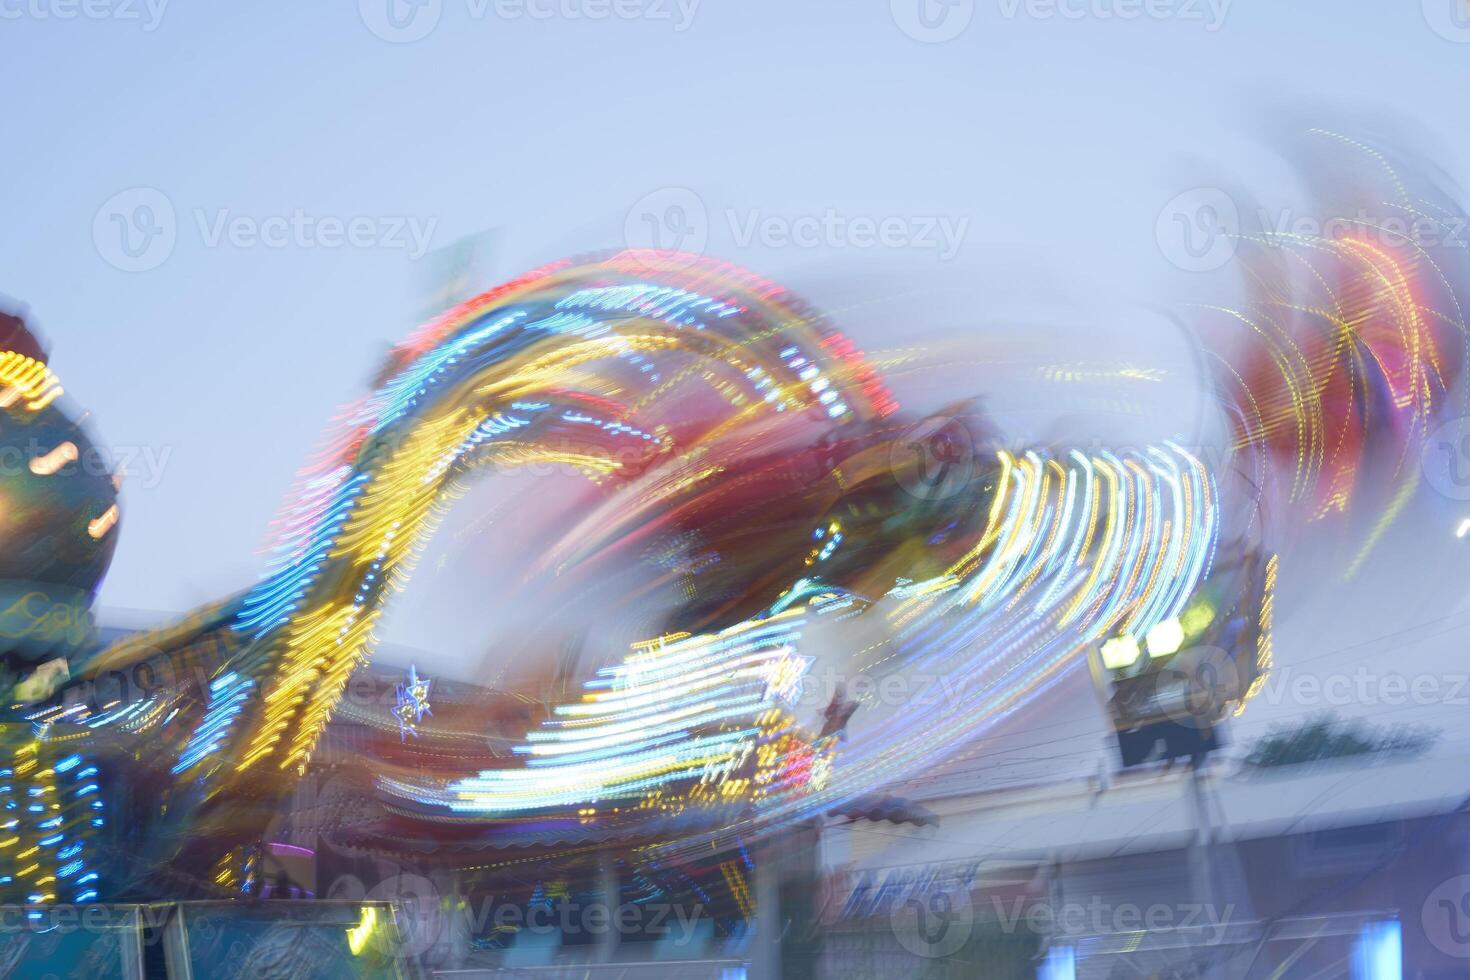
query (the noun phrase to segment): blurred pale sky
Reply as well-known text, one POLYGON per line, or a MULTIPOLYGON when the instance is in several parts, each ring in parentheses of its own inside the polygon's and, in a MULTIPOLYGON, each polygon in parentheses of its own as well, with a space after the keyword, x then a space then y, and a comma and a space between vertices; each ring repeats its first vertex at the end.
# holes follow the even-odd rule
MULTIPOLYGON (((1470 158, 1463 97, 1470 82, 1470 27, 1452 19, 1455 0, 1377 3, 1157 0, 1144 15, 1128 0, 991 0, 791 3, 772 0, 372 0, 239 6, 131 0, 0 0, 0 52, 5 148, 0 164, 0 291, 30 303, 68 392, 93 415, 100 438, 129 460, 120 548, 100 601, 116 609, 179 610, 253 582, 268 522, 333 410, 365 385, 387 346, 415 324, 447 263, 425 252, 477 234, 489 244, 474 269, 477 287, 557 255, 624 244, 685 244, 745 264, 811 295, 870 349, 892 348, 969 323, 1098 321, 1121 309, 1187 293, 1192 282, 1155 238, 1169 201, 1209 179, 1267 186, 1284 172, 1260 139, 1280 107, 1297 114, 1329 101, 1416 122, 1437 162, 1455 176, 1470 158), (894 219, 893 234, 875 243, 860 228, 894 219)), ((392 637, 418 647, 471 648, 485 639, 447 624, 446 604, 427 594, 391 627, 392 637)), ((1167 327, 1119 315, 1116 329, 1166 360, 1180 356, 1167 327)))

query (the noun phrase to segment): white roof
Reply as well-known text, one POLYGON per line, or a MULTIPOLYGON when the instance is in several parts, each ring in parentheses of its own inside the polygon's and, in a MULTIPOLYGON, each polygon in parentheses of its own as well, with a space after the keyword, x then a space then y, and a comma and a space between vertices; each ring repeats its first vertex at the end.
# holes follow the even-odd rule
MULTIPOLYGON (((930 796, 922 804, 940 817, 937 827, 863 823, 829 829, 839 838, 828 858, 857 868, 983 862, 988 867, 1021 866, 1054 860, 1067 861, 1173 849, 1188 844, 1197 827, 1188 766, 1181 763, 1173 771, 1122 775, 1100 791, 1095 780, 1080 780, 977 793, 930 796)), ((1408 760, 1367 762, 1363 757, 1263 771, 1206 771, 1203 777, 1205 796, 1219 839, 1236 840, 1283 835, 1451 812, 1470 796, 1470 758, 1431 755, 1408 760)))

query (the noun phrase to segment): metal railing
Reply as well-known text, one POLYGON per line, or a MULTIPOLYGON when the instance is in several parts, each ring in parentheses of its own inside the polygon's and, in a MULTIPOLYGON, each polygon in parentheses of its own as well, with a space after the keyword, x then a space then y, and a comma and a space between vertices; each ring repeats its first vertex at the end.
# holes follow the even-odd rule
POLYGON ((0 977, 86 976, 100 980, 139 980, 161 977, 177 980, 249 980, 264 976, 276 978, 415 980, 428 976, 412 957, 403 956, 397 907, 387 902, 292 901, 203 901, 176 903, 21 906, 0 906, 0 977))

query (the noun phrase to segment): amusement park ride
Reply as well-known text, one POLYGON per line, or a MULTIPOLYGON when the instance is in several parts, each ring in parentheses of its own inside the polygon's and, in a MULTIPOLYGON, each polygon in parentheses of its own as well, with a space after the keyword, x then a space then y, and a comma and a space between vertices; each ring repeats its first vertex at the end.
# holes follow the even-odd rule
MULTIPOLYGON (((665 538, 696 536, 707 559, 691 576, 687 602, 662 634, 640 642, 529 726, 508 755, 488 754, 469 772, 384 756, 359 760, 373 793, 399 818, 451 840, 554 847, 578 827, 630 840, 630 860, 651 873, 818 818, 970 743, 1065 672, 1090 663, 1126 765, 1211 750, 1221 720, 1244 705, 1269 669, 1278 544, 1265 518, 1273 504, 1309 519, 1332 517, 1359 497, 1399 499, 1415 475, 1403 461, 1439 415, 1464 356, 1463 337, 1430 258, 1349 238, 1293 246, 1324 296, 1312 304, 1262 288, 1253 344, 1218 384, 1238 469, 1220 473, 1173 441, 1120 453, 1003 445, 973 407, 959 406, 929 421, 904 415, 872 364, 841 334, 782 288, 732 266, 691 256, 629 251, 548 265, 443 312, 396 347, 378 385, 352 405, 295 494, 268 573, 256 584, 164 627, 99 646, 89 610, 121 529, 117 488, 31 335, 12 317, 0 347, 0 454, 23 462, 4 471, 0 603, 8 704, 0 736, 0 897, 24 905, 229 896, 243 887, 230 862, 258 841, 307 767, 354 674, 370 657, 378 623, 452 500, 477 469, 555 462, 586 474, 608 503, 575 521, 545 560, 572 584, 665 538), (912 670, 966 679, 940 708, 805 698, 802 678, 835 655, 839 672, 912 670), (952 488, 904 443, 942 430, 966 450, 967 478, 952 488), (1386 489, 1361 464, 1367 453, 1397 454, 1386 489)), ((414 673, 393 702, 402 751, 413 755, 419 724, 434 720, 432 683, 414 673)))

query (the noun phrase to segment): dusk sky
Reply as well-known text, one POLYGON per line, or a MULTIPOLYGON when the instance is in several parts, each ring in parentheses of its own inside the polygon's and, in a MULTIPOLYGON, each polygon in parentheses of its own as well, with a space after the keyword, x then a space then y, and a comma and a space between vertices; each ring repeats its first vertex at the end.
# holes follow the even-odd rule
MULTIPOLYGON (((920 10, 904 0, 796 5, 765 0, 483 3, 466 0, 252 6, 99 3, 64 18, 57 7, 0 1, 0 65, 6 116, 0 292, 29 304, 68 392, 128 468, 119 548, 100 600, 104 609, 176 612, 248 585, 260 573, 268 523, 336 407, 364 389, 387 350, 443 295, 486 286, 552 257, 627 244, 681 245, 741 263, 806 293, 873 352, 983 324, 1018 321, 1115 330, 1118 342, 1182 371, 1178 342, 1148 309, 1189 297, 1199 281, 1158 238, 1172 200, 1198 186, 1261 186, 1286 174, 1268 142, 1273 126, 1349 103, 1415 131, 1425 153, 1452 175, 1470 161, 1462 98, 1470 78, 1470 29, 1453 20, 1453 0, 1376 4, 1166 0, 1133 17, 1126 2, 993 0, 920 10), (445 286, 453 245, 469 238, 478 250, 464 284, 445 286)), ((462 596, 430 560, 414 599, 389 626, 392 641, 469 656, 486 634, 443 615, 462 596)), ((488 542, 480 553, 456 536, 457 561, 514 577, 488 542)))

